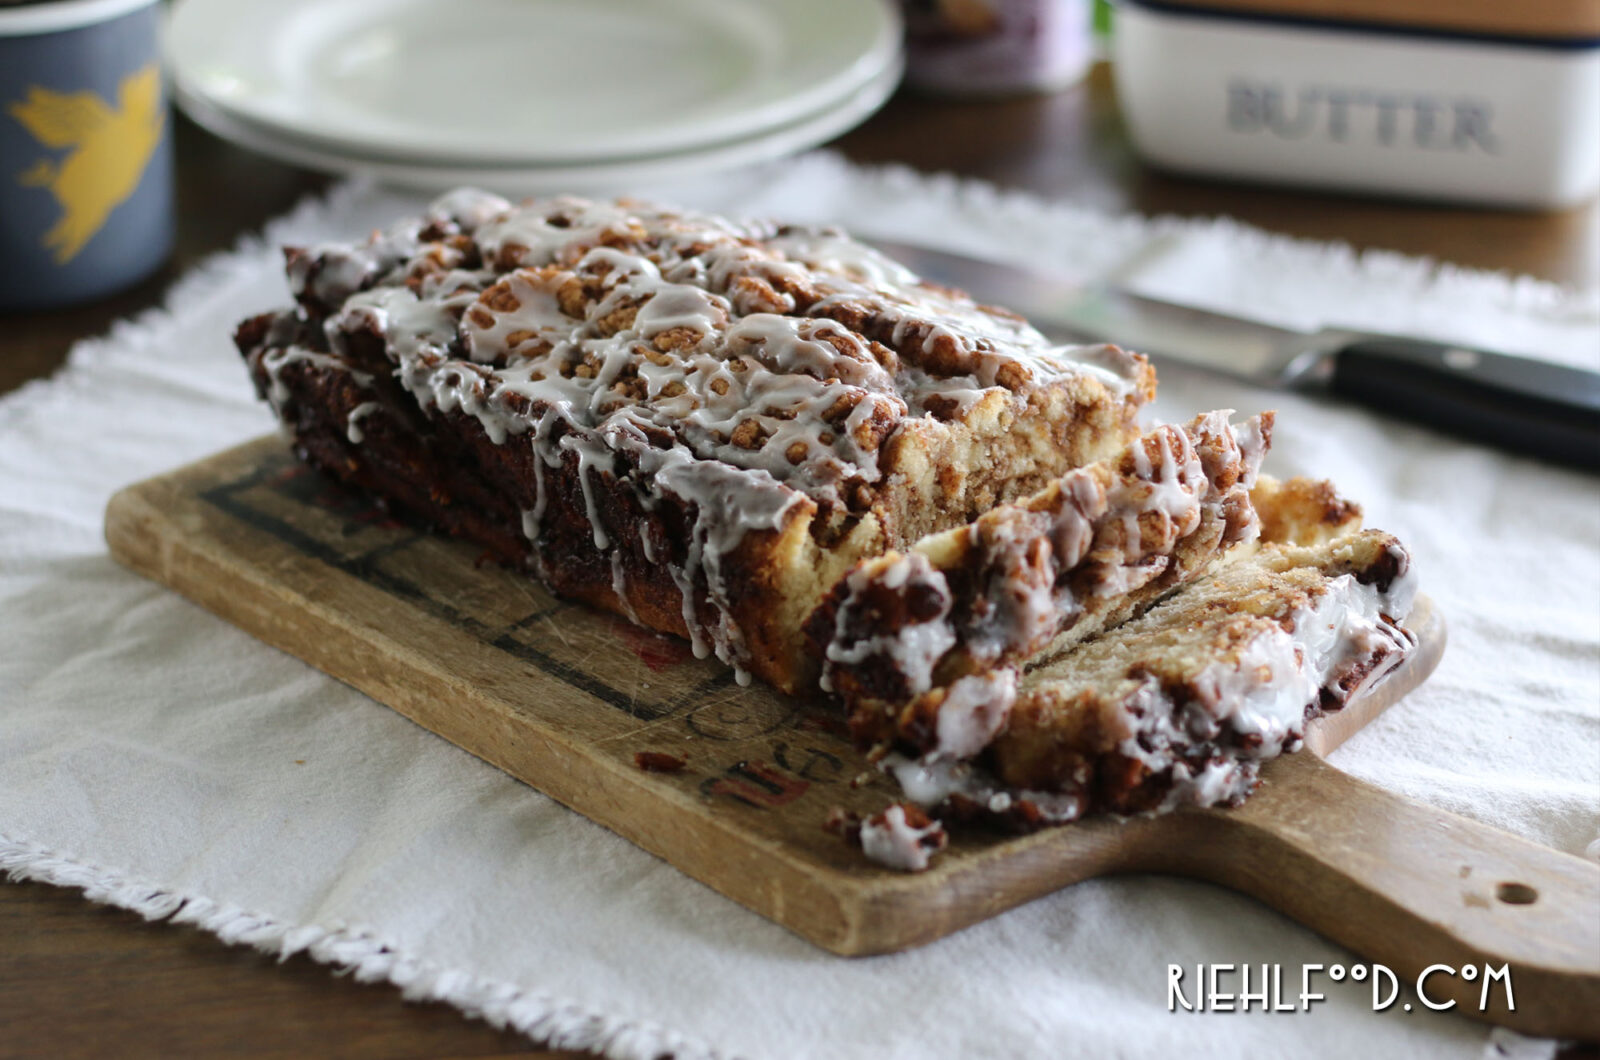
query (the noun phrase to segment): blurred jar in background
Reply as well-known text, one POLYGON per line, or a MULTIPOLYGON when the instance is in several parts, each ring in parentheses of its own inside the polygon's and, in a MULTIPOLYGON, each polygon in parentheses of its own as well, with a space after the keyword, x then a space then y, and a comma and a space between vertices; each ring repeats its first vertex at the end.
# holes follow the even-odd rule
POLYGON ((171 136, 160 63, 159 6, 155 0, 0 0, 0 310, 46 308, 91 300, 133 284, 155 270, 170 254, 174 232, 171 136))
POLYGON ((1056 91, 1080 81, 1092 59, 1090 0, 902 0, 907 30, 907 84, 920 90, 943 95, 989 96, 1056 91))

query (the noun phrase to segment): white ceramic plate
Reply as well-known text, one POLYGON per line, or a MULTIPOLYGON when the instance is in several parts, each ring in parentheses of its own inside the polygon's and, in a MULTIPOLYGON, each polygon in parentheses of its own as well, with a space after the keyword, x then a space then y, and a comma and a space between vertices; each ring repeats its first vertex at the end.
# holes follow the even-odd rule
POLYGON ((817 114, 763 134, 699 150, 598 163, 539 166, 444 165, 400 161, 348 151, 331 151, 322 145, 286 137, 272 128, 242 120, 187 94, 180 84, 174 91, 177 102, 192 119, 215 134, 254 151, 320 171, 369 176, 391 185, 439 191, 468 184, 509 195, 592 190, 621 190, 768 161, 817 146, 854 127, 882 106, 899 83, 903 65, 898 56, 884 71, 843 100, 817 114))
POLYGON ((319 141, 324 149, 433 164, 528 165, 607 162, 649 154, 683 153, 707 145, 758 136, 814 115, 880 76, 900 51, 898 10, 885 0, 177 0, 167 27, 167 55, 175 82, 187 97, 220 113, 300 142, 319 141))

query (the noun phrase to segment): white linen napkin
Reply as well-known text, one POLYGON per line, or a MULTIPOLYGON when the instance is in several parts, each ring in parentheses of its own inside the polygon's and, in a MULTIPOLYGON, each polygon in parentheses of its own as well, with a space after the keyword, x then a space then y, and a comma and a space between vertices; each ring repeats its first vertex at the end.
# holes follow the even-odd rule
MULTIPOLYGON (((114 489, 273 429, 227 339, 236 320, 287 300, 274 243, 355 235, 420 206, 420 199, 353 184, 301 209, 178 283, 167 306, 77 346, 65 370, 0 401, 0 868, 280 953, 303 952, 558 1044, 624 1057, 1004 1057, 1238 1055, 1471 1057, 1525 1047, 1550 1050, 1448 1014, 1372 1010, 1366 988, 1327 984, 1329 1000, 1301 1014, 1167 1012, 1167 964, 1278 963, 1296 984, 1302 964, 1350 964, 1356 957, 1250 900, 1204 884, 1147 875, 1085 882, 914 952, 868 959, 841 959, 814 948, 377 704, 112 563, 101 538, 103 506, 114 489)), ((1369 781, 1576 854, 1593 853, 1600 820, 1600 487, 1596 480, 1452 440, 1356 410, 1167 370, 1158 414, 1173 421, 1210 407, 1281 410, 1271 471, 1328 475, 1413 548, 1424 584, 1451 625, 1451 646, 1435 678, 1340 749, 1334 762, 1369 781)), ((1600 293, 1285 240, 1232 224, 1115 217, 909 170, 861 170, 826 153, 657 195, 732 212, 824 221, 1099 277, 1158 238, 1177 234, 1235 248, 1235 272, 1255 271, 1284 300, 1314 299, 1340 320, 1378 319, 1382 326, 1579 362, 1600 362, 1600 293)))

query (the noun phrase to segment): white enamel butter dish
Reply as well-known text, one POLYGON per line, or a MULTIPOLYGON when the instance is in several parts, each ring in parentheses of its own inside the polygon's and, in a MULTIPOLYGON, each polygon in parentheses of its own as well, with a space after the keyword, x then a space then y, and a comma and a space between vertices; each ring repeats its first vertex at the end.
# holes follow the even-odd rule
POLYGON ((1147 160, 1163 168, 1203 175, 1342 190, 1530 208, 1561 208, 1581 202, 1600 190, 1600 0, 1120 0, 1115 29, 1115 75, 1120 105, 1135 145, 1147 160))

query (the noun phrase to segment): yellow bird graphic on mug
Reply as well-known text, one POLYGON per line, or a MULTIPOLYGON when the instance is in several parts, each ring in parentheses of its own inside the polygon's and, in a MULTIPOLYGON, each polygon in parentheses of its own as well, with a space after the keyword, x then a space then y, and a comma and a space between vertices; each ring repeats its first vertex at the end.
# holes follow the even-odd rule
POLYGON ((146 166, 161 139, 165 119, 158 68, 153 63, 120 81, 116 110, 91 91, 62 93, 31 85, 25 100, 11 105, 8 110, 43 147, 71 150, 59 160, 42 159, 18 177, 20 184, 47 188, 61 206, 61 217, 43 239, 58 265, 69 262, 105 223, 113 210, 135 192, 146 166))

